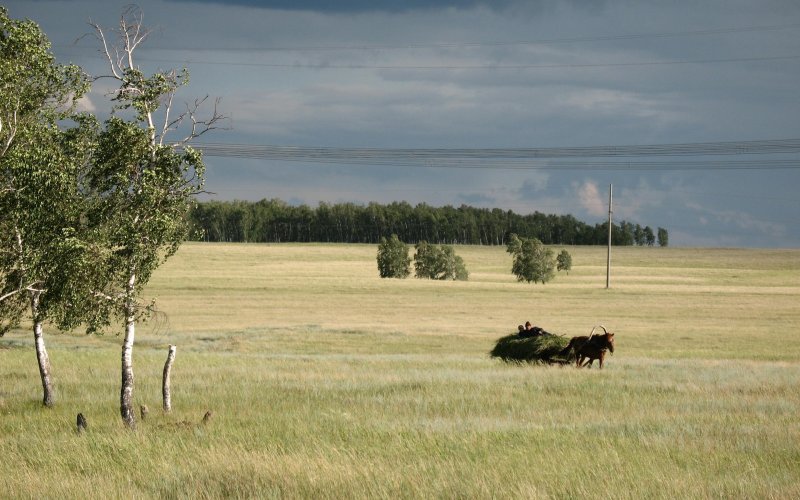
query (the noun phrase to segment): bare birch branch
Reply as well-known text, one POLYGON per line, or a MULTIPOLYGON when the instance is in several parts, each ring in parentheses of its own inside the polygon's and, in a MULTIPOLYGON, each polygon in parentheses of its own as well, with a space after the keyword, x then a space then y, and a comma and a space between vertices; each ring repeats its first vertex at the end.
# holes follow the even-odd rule
POLYGON ((229 130, 230 126, 221 126, 221 123, 229 120, 229 117, 219 111, 219 103, 222 101, 220 97, 215 98, 211 115, 208 119, 202 120, 197 119, 197 111, 208 98, 208 94, 205 97, 195 100, 192 106, 187 103, 187 111, 183 114, 189 117, 192 123, 189 134, 175 145, 184 145, 212 130, 229 130))
MULTIPOLYGON (((164 114, 157 119, 161 122, 161 128, 157 130, 155 111, 148 103, 135 106, 149 130, 151 145, 156 146, 164 146, 170 132, 177 131, 185 122, 190 122, 189 129, 184 137, 171 145, 177 147, 184 145, 212 130, 227 130, 231 128, 221 124, 230 118, 219 111, 220 98, 215 99, 211 115, 204 119, 198 118, 198 112, 208 99, 208 96, 195 100, 193 104, 186 103, 186 110, 173 118, 174 101, 177 90, 185 81, 185 76, 174 69, 162 74, 171 88, 162 95, 160 101, 161 109, 157 111, 164 114)), ((134 51, 148 38, 152 31, 144 27, 142 11, 136 5, 130 5, 123 11, 117 28, 113 30, 119 39, 116 43, 110 43, 103 28, 95 23, 88 23, 94 28, 95 36, 102 44, 102 51, 110 67, 111 74, 94 78, 113 78, 123 85, 114 92, 118 99, 132 101, 144 95, 145 89, 139 86, 149 84, 143 79, 140 83, 137 77, 131 77, 131 72, 138 73, 134 51)))
POLYGON ((1 302, 9 298, 22 292, 24 290, 20 290, 19 289, 8 292, 0 297, 0 302, 1 302))
POLYGON ((164 116, 164 123, 160 135, 158 142, 159 146, 163 146, 163 143, 168 131, 170 130, 170 125, 169 118, 171 113, 172 105, 175 93, 174 92, 170 92, 167 97, 165 105, 164 116))
MULTIPOLYGON (((119 58, 116 65, 111 55, 111 50, 108 44, 102 27, 98 24, 90 21, 89 24, 94 30, 94 36, 102 43, 102 49, 100 52, 104 54, 108 62, 114 78, 120 80, 122 79, 122 75, 118 73, 117 69, 119 66, 119 58)), ((101 78, 102 77, 97 77, 94 79, 101 78)), ((117 56, 119 54, 115 51, 117 56)))

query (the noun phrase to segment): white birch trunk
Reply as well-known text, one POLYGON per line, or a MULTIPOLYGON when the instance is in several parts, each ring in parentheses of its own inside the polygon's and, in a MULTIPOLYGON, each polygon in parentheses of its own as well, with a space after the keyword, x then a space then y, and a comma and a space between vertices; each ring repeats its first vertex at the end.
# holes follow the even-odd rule
POLYGON ((39 296, 39 292, 33 292, 31 295, 31 312, 34 319, 33 328, 35 347, 38 364, 43 390, 43 405, 47 407, 52 407, 54 403, 54 398, 50 370, 50 363, 48 354, 45 345, 42 323, 38 316, 39 296))
POLYGON ((171 410, 171 395, 170 380, 171 368, 175 358, 176 352, 176 345, 170 345, 167 359, 164 366, 162 382, 163 410, 168 414, 171 410))
POLYGON ((127 294, 125 310, 126 320, 125 335, 122 348, 121 359, 121 383, 120 406, 121 417, 126 425, 130 428, 135 428, 136 421, 133 406, 134 376, 132 359, 135 336, 135 312, 133 300, 133 294, 136 276, 135 272, 132 270, 127 286, 127 294))
POLYGON ((133 347, 135 335, 135 321, 130 315, 126 322, 126 326, 121 358, 122 364, 122 370, 120 408, 122 418, 126 425, 131 428, 135 428, 135 414, 133 408, 133 401, 134 379, 132 361, 133 347))

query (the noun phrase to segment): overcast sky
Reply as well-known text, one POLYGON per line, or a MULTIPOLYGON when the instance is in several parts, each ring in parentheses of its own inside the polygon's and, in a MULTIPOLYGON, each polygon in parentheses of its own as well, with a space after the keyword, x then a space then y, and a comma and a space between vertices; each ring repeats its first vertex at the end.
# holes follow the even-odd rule
MULTIPOLYGON (((144 70, 187 66, 192 82, 179 96, 186 102, 207 94, 222 98, 221 109, 232 117, 232 129, 202 136, 202 142, 290 146, 393 148, 539 148, 690 143, 800 138, 800 4, 795 0, 664 1, 660 0, 496 0, 308 0, 141 0, 145 24, 155 30, 137 54, 144 70)), ((478 168, 443 168, 435 166, 326 164, 209 157, 207 189, 219 200, 280 198, 293 203, 395 201, 498 207, 519 212, 569 213, 593 225, 607 217, 608 184, 614 185, 614 219, 669 229, 671 246, 800 247, 800 154, 680 158, 571 159, 570 168, 555 160, 529 160, 516 170, 489 159, 478 168), (647 160, 662 164, 657 170, 629 169, 647 160), (718 170, 723 161, 743 168, 718 170), (599 168, 610 160, 616 168, 599 168)), ((52 40, 59 62, 76 62, 93 74, 103 74, 102 60, 92 37, 75 40, 90 30, 88 20, 113 28, 127 2, 110 0, 5 0, 10 16, 35 20, 52 40)), ((84 105, 100 114, 109 108, 101 80, 84 105)))

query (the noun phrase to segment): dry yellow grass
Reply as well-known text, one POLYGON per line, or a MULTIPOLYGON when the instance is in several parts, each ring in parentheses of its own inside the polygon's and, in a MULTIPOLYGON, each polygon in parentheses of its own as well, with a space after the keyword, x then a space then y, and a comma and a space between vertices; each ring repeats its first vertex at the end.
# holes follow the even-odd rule
POLYGON ((38 377, 28 332, 17 330, 0 339, 0 451, 5 463, 0 488, 2 497, 281 498, 577 498, 795 498, 800 496, 800 393, 800 348, 796 341, 800 324, 800 250, 614 249, 611 290, 605 290, 605 248, 571 248, 574 270, 544 286, 517 283, 510 273, 510 258, 502 248, 456 247, 471 273, 470 282, 379 279, 373 245, 223 245, 189 244, 157 272, 148 290, 169 319, 140 326, 135 350, 136 402, 151 407, 151 416, 134 432, 125 431, 118 416, 119 336, 48 335, 57 393, 55 409, 40 408, 38 377), (528 319, 556 333, 578 336, 600 322, 617 332, 617 351, 603 371, 504 364, 487 356, 495 340, 528 319), (160 414, 160 376, 169 342, 179 346, 173 373, 173 414, 160 414), (90 431, 80 436, 73 431, 76 412, 87 414, 90 431), (199 420, 207 408, 215 411, 211 425, 203 426, 199 420))
POLYGON ((471 273, 469 282, 441 282, 413 279, 380 279, 377 273, 375 245, 224 245, 190 244, 158 271, 149 288, 170 320, 167 332, 195 332, 220 333, 262 329, 302 329, 345 330, 412 335, 449 335, 489 340, 514 331, 517 324, 529 320, 554 332, 570 336, 588 334, 594 324, 603 324, 620 333, 619 338, 631 355, 672 356, 665 348, 667 344, 676 344, 678 358, 695 351, 705 356, 709 349, 722 349, 712 357, 766 357, 772 359, 799 359, 800 345, 792 341, 800 325, 797 305, 800 300, 800 250, 716 250, 641 248, 613 249, 611 288, 605 289, 605 248, 595 247, 569 247, 575 265, 569 275, 561 273, 548 285, 530 285, 516 282, 510 271, 510 258, 501 247, 456 247, 471 273))

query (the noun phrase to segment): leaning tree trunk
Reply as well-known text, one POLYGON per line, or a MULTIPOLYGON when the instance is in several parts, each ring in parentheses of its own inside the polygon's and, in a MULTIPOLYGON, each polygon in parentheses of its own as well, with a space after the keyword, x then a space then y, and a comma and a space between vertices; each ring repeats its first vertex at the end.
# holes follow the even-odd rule
POLYGON ((50 370, 50 363, 48 354, 45 345, 42 322, 39 318, 38 312, 40 292, 33 292, 31 295, 31 311, 33 319, 33 329, 36 353, 43 390, 43 405, 47 407, 52 407, 54 403, 54 398, 50 370))
POLYGON ((121 357, 121 381, 120 408, 121 416, 125 424, 131 429, 135 428, 135 413, 133 407, 133 401, 134 379, 132 358, 135 335, 135 309, 133 299, 133 291, 136 277, 135 273, 131 272, 127 287, 127 294, 125 310, 126 322, 125 335, 122 348, 121 357))

